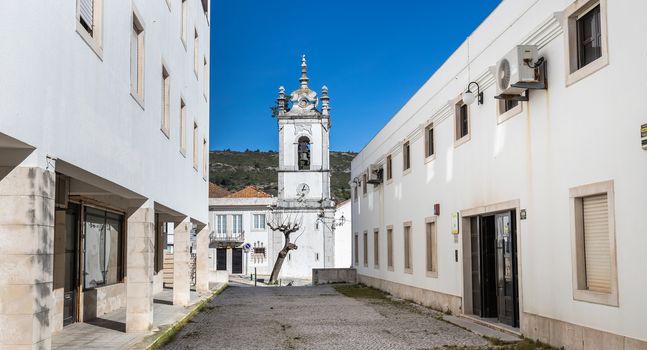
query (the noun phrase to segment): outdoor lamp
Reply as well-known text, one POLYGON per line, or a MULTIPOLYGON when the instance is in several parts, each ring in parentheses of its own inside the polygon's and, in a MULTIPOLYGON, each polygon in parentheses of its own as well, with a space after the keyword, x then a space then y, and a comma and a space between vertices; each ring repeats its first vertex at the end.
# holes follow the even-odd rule
POLYGON ((345 220, 346 220, 343 214, 342 215, 339 219, 338 227, 339 226, 343 226, 345 224, 345 220))
POLYGON ((480 92, 480 87, 478 83, 474 82, 470 82, 468 85, 468 89, 464 94, 463 92, 463 97, 462 99, 464 104, 469 105, 471 105, 477 98, 478 96, 478 105, 484 104, 483 103, 483 94, 484 93, 480 92), (472 84, 476 85, 476 95, 472 92, 470 88, 472 84))

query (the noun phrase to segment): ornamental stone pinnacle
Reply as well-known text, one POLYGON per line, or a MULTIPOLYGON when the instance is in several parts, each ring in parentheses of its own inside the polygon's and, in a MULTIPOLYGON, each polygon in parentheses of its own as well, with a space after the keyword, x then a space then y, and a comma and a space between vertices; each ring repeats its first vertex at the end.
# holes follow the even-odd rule
POLYGON ((306 55, 304 54, 302 55, 301 72, 301 79, 300 77, 301 88, 306 89, 308 88, 308 84, 307 86, 309 80, 307 76, 307 70, 306 55))

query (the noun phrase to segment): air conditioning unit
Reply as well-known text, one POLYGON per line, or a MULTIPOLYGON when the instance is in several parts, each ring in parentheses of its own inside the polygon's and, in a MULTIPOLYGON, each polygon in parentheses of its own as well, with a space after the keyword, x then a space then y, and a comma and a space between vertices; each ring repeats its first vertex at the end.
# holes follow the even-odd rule
POLYGON ((374 185, 377 185, 383 182, 383 167, 380 165, 376 164, 372 164, 369 166, 368 175, 368 180, 367 182, 374 185))
POLYGON ((533 45, 519 45, 497 62, 495 75, 497 95, 521 95, 529 88, 528 84, 539 83, 541 78, 536 63, 540 61, 537 46, 533 45))

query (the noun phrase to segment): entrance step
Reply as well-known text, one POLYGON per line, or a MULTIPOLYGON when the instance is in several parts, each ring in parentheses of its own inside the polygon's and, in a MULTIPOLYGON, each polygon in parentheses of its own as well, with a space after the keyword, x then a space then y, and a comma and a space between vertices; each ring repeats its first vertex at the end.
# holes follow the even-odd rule
POLYGON ((522 340, 519 334, 513 334, 513 331, 502 327, 468 317, 446 315, 442 318, 448 322, 484 337, 493 338, 503 342, 510 343, 518 342, 522 340))

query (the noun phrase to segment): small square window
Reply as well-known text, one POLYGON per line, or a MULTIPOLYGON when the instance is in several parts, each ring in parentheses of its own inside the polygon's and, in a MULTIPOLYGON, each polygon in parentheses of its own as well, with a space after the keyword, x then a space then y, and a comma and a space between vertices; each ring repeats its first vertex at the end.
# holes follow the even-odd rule
POLYGON ((393 176, 392 165, 392 156, 390 155, 389 154, 386 158, 386 178, 387 180, 391 180, 393 176))
POLYGON ((393 260, 393 228, 390 224, 388 227, 387 225, 387 268, 391 271, 393 271, 393 265, 394 267, 393 260))
POLYGON ((161 88, 162 98, 161 129, 164 134, 168 137, 170 136, 170 76, 166 68, 167 67, 162 66, 162 90, 161 88))
POLYGON ((403 233, 404 245, 404 273, 412 273, 412 257, 411 253, 412 247, 411 223, 405 223, 403 228, 404 234, 403 233))
POLYGON ((508 100, 497 100, 497 123, 499 124, 522 112, 522 104, 520 101, 508 100))
POLYGON ((426 221, 426 247, 427 257, 426 255, 427 275, 429 277, 437 277, 438 268, 437 267, 437 244, 436 225, 435 218, 428 218, 426 221))
POLYGON ((364 231, 363 238, 363 263, 365 267, 368 267, 368 235, 367 231, 364 231))
POLYGON ((578 69, 588 65, 602 56, 602 38, 600 18, 600 6, 598 5, 578 19, 576 20, 577 34, 577 47, 578 69))
POLYGON ((368 175, 365 172, 362 177, 362 192, 364 195, 367 194, 368 175))
POLYGON ((374 237, 373 241, 374 241, 373 247, 374 259, 374 266, 376 269, 379 268, 379 231, 378 229, 374 229, 374 237))
POLYGON ((102 56, 102 40, 103 18, 102 14, 103 6, 103 0, 77 0, 76 19, 76 28, 77 32, 92 49, 100 59, 102 56))
POLYGON ((130 62, 131 78, 131 94, 139 104, 143 107, 144 97, 144 52, 145 48, 144 43, 144 28, 141 21, 138 18, 134 12, 131 31, 131 58, 130 62))

